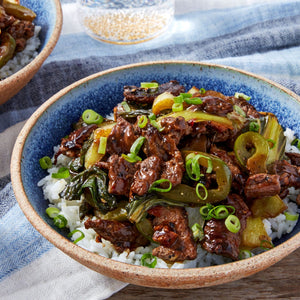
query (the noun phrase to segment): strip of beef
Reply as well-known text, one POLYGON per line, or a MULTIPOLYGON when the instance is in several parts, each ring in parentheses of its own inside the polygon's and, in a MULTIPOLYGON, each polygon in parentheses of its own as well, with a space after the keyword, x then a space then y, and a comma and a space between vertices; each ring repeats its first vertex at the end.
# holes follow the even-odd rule
POLYGON ((197 255, 197 248, 190 229, 188 225, 188 217, 184 208, 178 207, 172 207, 156 206, 147 211, 150 215, 154 216, 153 222, 154 234, 152 238, 156 242, 160 244, 157 248, 153 249, 152 254, 160 258, 171 262, 189 260, 195 259, 197 255))
POLYGON ((300 166, 300 153, 296 153, 288 152, 290 153, 285 153, 291 161, 292 166, 293 165, 300 166))
POLYGON ((233 134, 233 130, 227 126, 223 124, 212 121, 195 122, 194 120, 192 120, 188 121, 188 123, 192 128, 192 135, 206 134, 212 143, 224 142, 230 139, 233 134))
POLYGON ((180 151, 175 151, 174 155, 169 161, 165 162, 163 166, 161 178, 166 179, 167 179, 172 183, 172 187, 174 187, 179 184, 181 183, 184 171, 185 171, 184 162, 180 151))
POLYGON ((218 148, 214 145, 210 148, 210 153, 218 157, 226 163, 230 170, 232 175, 232 189, 236 192, 240 194, 242 194, 246 180, 245 174, 242 172, 234 156, 229 155, 229 153, 224 150, 218 148))
POLYGON ((249 103, 248 101, 241 97, 238 98, 234 97, 227 97, 228 101, 234 105, 238 105, 245 113, 247 117, 258 118, 262 117, 261 116, 260 113, 256 110, 254 106, 249 103))
POLYGON ((80 151, 85 141, 89 138, 92 133, 98 126, 94 124, 86 126, 85 126, 78 128, 80 129, 75 130, 66 138, 62 138, 61 144, 59 149, 57 153, 55 155, 55 161, 59 155, 63 154, 70 157, 78 157, 80 153, 80 151))
POLYGON ((131 188, 130 194, 136 194, 140 196, 141 196, 147 193, 152 183, 158 179, 159 179, 160 174, 161 170, 161 161, 159 157, 155 156, 150 156, 141 162, 137 164, 137 166, 138 170, 135 172, 132 185, 131 188))
POLYGON ((134 129, 133 125, 121 117, 118 117, 117 122, 117 123, 112 129, 112 130, 107 139, 107 143, 106 152, 111 155, 114 154, 120 154, 124 153, 126 154, 130 152, 130 149, 132 145, 137 138, 138 136, 135 135, 134 129))
POLYGON ((136 172, 136 168, 135 164, 128 162, 124 158, 115 154, 110 156, 107 162, 109 165, 108 171, 109 183, 108 188, 108 192, 115 195, 124 195, 128 197, 130 191, 130 187, 132 183, 134 174, 136 172))
POLYGON ((149 244, 148 240, 140 234, 135 225, 127 221, 122 222, 111 220, 104 220, 100 219, 92 220, 89 217, 84 224, 86 229, 93 228, 99 236, 99 238, 103 238, 111 242, 115 246, 116 251, 120 253, 127 249, 133 250, 140 246, 145 246, 149 244))
POLYGON ((202 246, 206 251, 227 257, 228 257, 234 260, 238 260, 239 252, 239 248, 241 241, 241 235, 243 231, 246 227, 247 219, 251 214, 249 209, 241 197, 235 194, 232 194, 227 197, 227 205, 232 205, 235 209, 235 214, 239 219, 241 224, 241 228, 238 233, 234 233, 230 231, 226 228, 225 221, 224 219, 212 219, 207 222, 204 228, 204 238, 202 241, 202 246))
POLYGON ((170 138, 174 140, 176 146, 179 143, 183 136, 189 135, 191 133, 192 129, 188 124, 183 117, 179 117, 175 118, 171 117, 166 117, 161 120, 161 127, 164 128, 163 133, 164 135, 168 135, 170 138))
POLYGON ((172 155, 177 149, 175 142, 167 135, 165 135, 157 130, 157 128, 156 128, 149 123, 142 129, 135 126, 137 134, 145 137, 147 139, 146 140, 143 145, 142 149, 146 156, 148 157, 152 156, 156 156, 158 157, 163 161, 168 161, 172 155))
MULTIPOLYGON (((191 106, 187 108, 187 110, 194 111, 204 111, 208 113, 221 116, 226 116, 228 112, 229 113, 233 111, 233 106, 231 103, 227 102, 222 99, 217 97, 209 96, 202 97, 200 96, 202 100, 202 104, 195 105, 191 105, 191 106)), ((192 96, 194 97, 198 95, 197 94, 192 96)))
POLYGON ((285 160, 281 160, 283 161, 277 161, 275 164, 275 169, 276 175, 277 173, 280 178, 280 184, 282 189, 290 187, 294 187, 295 189, 299 189, 300 187, 300 167, 298 167, 294 165, 292 165, 285 160))
POLYGON ((250 175, 245 184, 244 192, 247 198, 247 199, 262 198, 260 197, 273 196, 279 194, 281 189, 280 180, 280 176, 275 174, 274 175, 270 174, 263 173, 259 173, 259 174, 250 175))
MULTIPOLYGON (((0 29, 2 29, 2 30, 9 27, 10 26, 15 22, 16 18, 12 16, 7 14, 3 6, 0 5, 0 29)), ((1 0, 0 2, 1 4, 1 0)))
POLYGON ((170 81, 170 82, 162 84, 157 88, 144 88, 133 86, 126 86, 125 85, 123 94, 127 102, 136 104, 145 105, 151 105, 156 97, 160 94, 165 93, 163 92, 168 92, 174 95, 174 96, 178 96, 180 93, 184 93, 185 89, 184 86, 181 85, 175 80, 170 81))

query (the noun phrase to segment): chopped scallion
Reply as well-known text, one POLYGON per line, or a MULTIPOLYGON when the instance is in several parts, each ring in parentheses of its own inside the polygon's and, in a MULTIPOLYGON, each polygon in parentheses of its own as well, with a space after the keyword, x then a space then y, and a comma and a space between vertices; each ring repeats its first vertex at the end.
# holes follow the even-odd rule
POLYGON ((150 187, 148 191, 149 192, 155 191, 160 192, 169 192, 171 190, 172 186, 172 184, 170 180, 166 179, 160 179, 155 181, 154 181, 150 187), (166 188, 159 188, 158 186, 162 184, 163 183, 167 183, 170 185, 166 188))
POLYGON ((139 85, 143 88, 158 88, 159 86, 160 85, 156 82, 141 82, 141 85, 139 85))
POLYGON ((147 124, 148 123, 148 119, 147 116, 143 115, 138 119, 138 125, 140 128, 144 128, 147 124))
POLYGON ((107 141, 107 137, 100 137, 99 147, 98 148, 98 152, 99 154, 103 154, 103 156, 106 152, 107 141))
POLYGON ((157 120, 151 120, 150 122, 153 127, 154 127, 160 132, 164 130, 164 127, 160 127, 160 125, 155 121, 157 120))
POLYGON ((99 114, 98 113, 91 109, 88 109, 83 112, 82 117, 83 121, 87 124, 99 124, 103 122, 103 117, 99 114))
POLYGON ((200 200, 201 199, 203 201, 205 201, 208 196, 208 192, 206 187, 203 185, 205 184, 199 183, 196 186, 196 193, 200 200), (204 195, 203 197, 200 193, 200 188, 204 191, 204 195))
POLYGON ((40 165, 42 169, 48 169, 52 167, 52 162, 50 157, 49 156, 45 156, 40 159, 39 160, 40 165))
POLYGON ((72 242, 75 244, 81 240, 85 237, 85 235, 82 231, 75 229, 77 230, 74 230, 68 234, 68 237, 72 237, 75 233, 80 233, 80 236, 72 242))
POLYGON ((48 207, 45 211, 49 217, 53 219, 55 217, 60 213, 60 210, 56 207, 48 207))
POLYGON ((291 142, 291 145, 296 146, 300 151, 300 139, 296 138, 291 142))
POLYGON ((269 144, 269 148, 272 149, 276 146, 276 142, 272 139, 267 139, 267 141, 269 144))
POLYGON ((130 106, 129 105, 126 101, 122 101, 124 102, 121 102, 121 104, 125 112, 130 112, 131 110, 130 106))
POLYGON ((299 217, 299 214, 292 214, 288 212, 284 212, 284 214, 286 218, 286 220, 291 221, 297 221, 299 217))
POLYGON ((205 94, 206 92, 207 91, 203 88, 201 88, 200 91, 201 94, 205 94))
POLYGON ((250 121, 249 127, 249 131, 258 132, 259 132, 260 128, 259 124, 257 122, 253 121, 251 123, 250 121))
POLYGON ((59 168, 59 169, 57 173, 52 173, 52 178, 61 179, 70 177, 70 173, 68 168, 66 167, 63 167, 59 168))
POLYGON ((234 96, 236 98, 242 98, 247 101, 248 101, 252 98, 251 97, 243 93, 240 93, 236 92, 234 96))
POLYGON ((236 105, 234 105, 233 108, 235 112, 244 117, 246 117, 246 113, 244 112, 240 106, 236 105))
POLYGON ((134 163, 142 160, 141 157, 138 156, 132 153, 127 154, 129 155, 123 154, 121 155, 125 160, 131 163, 134 163))
POLYGON ((240 221, 238 217, 234 215, 229 215, 225 220, 225 225, 227 229, 231 232, 236 233, 240 230, 241 226, 240 221))
POLYGON ((184 101, 188 104, 192 104, 190 105, 194 104, 195 105, 202 104, 203 102, 201 98, 196 97, 194 98, 185 98, 184 101))
POLYGON ((55 226, 59 228, 65 228, 67 224, 67 219, 62 215, 56 215, 58 216, 54 217, 53 221, 55 226))
POLYGON ((241 250, 239 254, 239 258, 240 260, 252 257, 254 255, 251 253, 252 252, 246 249, 242 249, 244 250, 241 250))
POLYGON ((146 253, 142 255, 141 260, 141 265, 144 266, 148 267, 149 268, 155 268, 155 267, 157 263, 157 257, 153 255, 150 253, 146 253))
POLYGON ((149 117, 148 115, 149 120, 156 120, 156 115, 154 113, 150 113, 149 117))
POLYGON ((202 227, 197 223, 195 223, 191 228, 193 234, 193 238, 196 240, 201 240, 203 237, 204 236, 202 227))
POLYGON ((133 155, 137 155, 139 153, 140 149, 141 148, 143 144, 146 139, 145 137, 141 136, 137 138, 132 145, 130 149, 130 153, 135 154, 133 155))
POLYGON ((174 103, 172 106, 172 111, 174 112, 178 112, 183 110, 183 104, 181 103, 174 103))

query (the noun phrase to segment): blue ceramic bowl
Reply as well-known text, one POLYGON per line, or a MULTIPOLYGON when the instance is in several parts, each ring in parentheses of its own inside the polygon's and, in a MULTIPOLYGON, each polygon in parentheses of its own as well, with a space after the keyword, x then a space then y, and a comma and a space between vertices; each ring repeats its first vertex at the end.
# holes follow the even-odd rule
POLYGON ((251 102, 258 110, 276 113, 281 124, 292 129, 300 136, 300 98, 292 92, 270 81, 255 75, 232 68, 195 62, 150 62, 111 69, 88 77, 75 83, 64 89, 44 103, 30 118, 19 135, 13 152, 11 172, 14 191, 20 206, 29 220, 38 231, 57 247, 75 259, 87 266, 99 272, 117 279, 140 285, 174 288, 194 288, 223 283, 241 278, 262 270, 277 262, 300 246, 300 224, 289 234, 282 239, 276 242, 277 246, 271 250, 248 259, 219 266, 181 270, 148 269, 113 261, 85 250, 71 243, 66 237, 66 233, 55 228, 50 220, 44 213, 48 205, 47 201, 43 199, 42 190, 37 186, 37 182, 47 174, 39 166, 38 159, 46 155, 53 156, 53 146, 60 143, 60 139, 71 131, 71 124, 77 121, 85 109, 94 109, 103 115, 111 113, 114 106, 123 100, 122 90, 124 85, 138 85, 143 81, 150 81, 155 80, 161 83, 174 79, 186 85, 186 91, 193 86, 216 90, 228 95, 232 95, 236 92, 243 92, 251 97, 251 102), (125 271, 127 278, 122 278, 125 271))
POLYGON ((62 26, 62 14, 60 2, 59 0, 20 0, 20 4, 33 10, 36 14, 36 18, 34 21, 35 25, 41 26, 41 30, 39 36, 41 43, 38 52, 39 54, 30 63, 14 74, 1 81, 0 82, 0 105, 8 100, 22 89, 36 73, 43 63, 53 50, 59 38, 62 26))

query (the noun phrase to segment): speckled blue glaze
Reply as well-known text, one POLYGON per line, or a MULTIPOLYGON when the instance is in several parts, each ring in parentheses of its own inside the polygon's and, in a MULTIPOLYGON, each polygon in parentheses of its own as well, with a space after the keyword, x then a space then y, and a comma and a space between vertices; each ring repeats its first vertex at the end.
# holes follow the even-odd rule
POLYGON ((56 21, 56 11, 55 2, 52 0, 21 0, 20 3, 22 5, 29 8, 36 13, 36 18, 34 21, 35 25, 42 26, 39 36, 41 43, 39 50, 39 52, 43 49, 49 40, 54 30, 56 21))
MULTIPOLYGON (((91 108, 104 115, 111 113, 114 106, 123 100, 122 90, 124 85, 138 85, 143 81, 150 81, 155 80, 161 83, 174 79, 185 85, 187 90, 193 86, 216 90, 228 95, 232 95, 236 92, 242 92, 252 97, 251 102, 258 110, 272 112, 276 114, 281 124, 292 129, 300 136, 300 102, 285 91, 261 79, 238 72, 234 70, 216 66, 211 66, 188 63, 162 63, 143 66, 137 66, 110 72, 91 80, 87 81, 76 87, 53 104, 42 114, 26 139, 22 156, 21 169, 24 187, 27 195, 33 207, 51 227, 52 223, 47 217, 44 212, 48 204, 43 197, 42 190, 37 186, 37 182, 47 173, 39 167, 38 159, 46 155, 53 156, 53 146, 59 144, 61 138, 71 132, 71 124, 77 121, 85 109, 91 108)), ((296 229, 278 242, 282 242, 300 231, 299 221, 296 229)), ((65 236, 64 231, 59 232, 65 236)))

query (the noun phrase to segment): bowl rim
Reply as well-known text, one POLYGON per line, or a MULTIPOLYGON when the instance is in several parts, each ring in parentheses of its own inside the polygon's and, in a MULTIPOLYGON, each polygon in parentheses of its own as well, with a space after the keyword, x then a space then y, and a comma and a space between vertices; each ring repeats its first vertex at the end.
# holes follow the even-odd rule
POLYGON ((17 139, 13 150, 11 164, 11 177, 13 189, 18 203, 23 212, 32 225, 49 241, 55 246, 74 259, 93 270, 118 280, 137 285, 159 288, 180 289, 197 288, 216 285, 233 281, 246 277, 263 270, 279 261, 300 247, 300 233, 296 234, 291 238, 270 250, 250 258, 226 264, 208 267, 181 269, 151 269, 113 260, 88 251, 73 243, 58 233, 45 222, 34 209, 26 195, 22 181, 21 174, 21 164, 23 147, 27 137, 31 129, 46 109, 70 91, 75 88, 88 81, 107 74, 130 68, 139 68, 151 65, 157 65, 188 64, 201 66, 218 68, 235 72, 257 79, 274 86, 278 88, 291 96, 300 103, 300 97, 293 92, 277 83, 256 74, 236 68, 227 66, 196 61, 170 60, 163 60, 165 61, 146 62, 131 64, 113 68, 96 73, 77 81, 61 90, 50 98, 39 107, 28 120, 22 129, 17 139))
MULTIPOLYGON (((0 89, 5 86, 11 86, 14 82, 18 81, 25 80, 27 76, 28 70, 34 71, 34 75, 40 67, 47 58, 54 48, 59 39, 62 28, 63 22, 63 18, 62 9, 61 5, 60 0, 52 0, 54 3, 56 12, 55 15, 56 18, 54 28, 49 40, 40 53, 30 62, 22 68, 16 72, 11 75, 0 81, 0 89)), ((0 99, 0 105, 9 100, 2 101, 0 99)), ((30 77, 28 81, 32 78, 30 77)))

